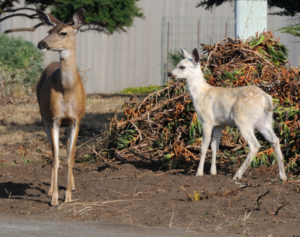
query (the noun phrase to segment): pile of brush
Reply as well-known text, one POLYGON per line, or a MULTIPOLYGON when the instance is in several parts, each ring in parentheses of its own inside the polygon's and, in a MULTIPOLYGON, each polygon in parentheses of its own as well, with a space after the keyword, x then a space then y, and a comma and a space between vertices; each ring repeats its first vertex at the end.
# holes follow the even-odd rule
POLYGON ((251 38, 245 42, 234 39, 225 39, 212 46, 206 45, 202 45, 203 49, 208 55, 207 59, 202 64, 206 73, 207 77, 209 83, 216 86, 241 86, 255 84, 274 97, 279 99, 281 103, 288 101, 297 103, 299 100, 299 92, 295 89, 299 88, 299 70, 287 65, 287 50, 284 45, 280 44, 278 39, 277 41, 271 32, 264 32, 258 36, 251 38))
MULTIPOLYGON (((151 93, 141 100, 134 98, 124 105, 124 117, 119 120, 115 117, 112 121, 108 141, 109 154, 112 158, 128 161, 139 160, 143 162, 156 163, 160 166, 169 169, 176 169, 193 170, 198 164, 201 141, 201 124, 197 119, 192 102, 186 91, 184 80, 169 81, 169 83, 155 92, 151 93)), ((293 174, 299 174, 300 159, 299 154, 300 135, 299 128, 299 71, 287 64, 287 49, 276 40, 270 32, 265 32, 244 42, 236 39, 225 39, 211 46, 203 44, 204 56, 202 60, 202 69, 209 84, 222 87, 250 85, 257 85, 274 97, 274 108, 275 132, 280 138, 287 168, 293 174)), ((247 147, 245 141, 241 138, 237 129, 228 127, 224 130, 218 159, 220 167, 235 167, 240 165, 247 153, 247 147)), ((259 137, 262 147, 252 165, 271 164, 275 161, 273 151, 269 144, 259 137)))

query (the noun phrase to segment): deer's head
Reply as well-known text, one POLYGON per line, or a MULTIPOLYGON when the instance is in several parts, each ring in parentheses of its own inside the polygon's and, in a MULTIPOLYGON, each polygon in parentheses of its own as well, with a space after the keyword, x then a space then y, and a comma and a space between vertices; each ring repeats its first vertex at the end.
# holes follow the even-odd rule
POLYGON ((192 76, 197 73, 201 72, 199 60, 200 60, 199 53, 198 49, 196 48, 193 50, 192 55, 190 54, 185 50, 181 48, 181 51, 184 57, 173 70, 169 73, 168 72, 168 76, 173 78, 176 79, 186 79, 192 76))
POLYGON ((38 43, 38 48, 43 50, 47 50, 62 51, 70 49, 75 46, 75 36, 77 31, 82 25, 84 21, 85 15, 85 9, 81 9, 74 13, 73 18, 73 24, 66 24, 61 22, 50 14, 42 13, 39 14, 41 19, 44 23, 54 27, 48 31, 49 35, 38 43))

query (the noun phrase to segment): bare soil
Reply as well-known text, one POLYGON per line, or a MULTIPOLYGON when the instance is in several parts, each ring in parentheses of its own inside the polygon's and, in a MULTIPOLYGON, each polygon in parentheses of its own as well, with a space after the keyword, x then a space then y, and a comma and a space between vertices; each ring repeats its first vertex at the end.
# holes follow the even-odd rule
MULTIPOLYGON (((146 165, 140 161, 119 163, 120 169, 114 169, 101 160, 93 163, 77 163, 74 170, 76 190, 73 194, 73 203, 63 203, 66 180, 66 165, 63 161, 59 173, 59 185, 60 205, 54 208, 49 205, 50 199, 47 195, 50 181, 50 165, 48 161, 51 156, 48 142, 40 121, 40 117, 35 99, 30 99, 23 103, 5 104, 0 105, 0 214, 17 214, 34 218, 78 220, 91 220, 103 223, 116 223, 143 226, 160 226, 177 229, 193 230, 223 236, 300 236, 300 182, 299 177, 290 177, 289 181, 283 184, 279 181, 277 165, 273 167, 264 167, 249 169, 240 183, 232 180, 233 172, 223 169, 219 170, 219 174, 215 176, 205 175, 201 177, 195 177, 194 173, 184 174, 179 171, 161 171, 151 164, 146 165)), ((116 112, 120 112, 123 103, 129 97, 93 95, 88 97, 86 114, 82 122, 78 144, 80 146, 103 130, 107 129, 110 119, 116 112)), ((65 156, 65 150, 62 144, 61 155, 63 160, 65 156)), ((84 152, 80 150, 80 156, 84 156, 84 152)), ((78 159, 84 160, 85 156, 78 159)))

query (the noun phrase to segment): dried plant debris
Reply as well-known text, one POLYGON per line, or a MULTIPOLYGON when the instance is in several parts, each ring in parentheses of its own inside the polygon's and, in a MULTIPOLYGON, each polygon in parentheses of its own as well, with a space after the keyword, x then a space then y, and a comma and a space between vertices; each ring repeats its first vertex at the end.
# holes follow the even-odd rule
MULTIPOLYGON (((108 154, 112 158, 127 161, 139 160, 146 163, 156 163, 160 168, 193 170, 198 164, 201 141, 201 124, 197 119, 191 99, 187 93, 184 80, 171 81, 160 89, 150 94, 141 100, 134 98, 124 105, 124 117, 120 119, 114 118, 111 122, 108 140, 108 154)), ((230 87, 249 85, 256 85, 274 97, 274 126, 276 134, 280 137, 288 172, 292 175, 299 175, 300 166, 299 151, 300 138, 299 127, 299 69, 291 67, 287 62, 287 49, 269 32, 265 32, 244 42, 240 40, 227 38, 213 45, 202 45, 205 56, 202 60, 202 68, 208 83, 215 86, 230 87)), ((248 148, 244 140, 240 135, 237 129, 227 127, 223 132, 222 142, 219 153, 219 165, 227 169, 234 168, 239 165, 245 157, 248 148)), ((252 165, 257 166, 262 164, 271 165, 276 161, 273 150, 265 140, 260 138, 261 148, 252 165)), ((103 148, 97 147, 98 151, 103 148)))

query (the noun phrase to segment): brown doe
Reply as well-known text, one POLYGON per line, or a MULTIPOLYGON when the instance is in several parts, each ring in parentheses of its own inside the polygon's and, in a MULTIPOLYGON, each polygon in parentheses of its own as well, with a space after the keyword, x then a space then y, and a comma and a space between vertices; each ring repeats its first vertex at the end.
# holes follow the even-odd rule
POLYGON ((48 194, 52 196, 51 205, 58 205, 58 182, 59 156, 59 128, 66 125, 69 129, 68 148, 68 159, 67 157, 68 169, 67 186, 65 196, 65 202, 72 202, 71 193, 75 188, 73 173, 74 159, 79 128, 79 124, 84 114, 85 106, 85 96, 84 87, 79 73, 76 66, 76 33, 79 27, 83 24, 84 20, 85 11, 81 9, 74 14, 73 18, 74 24, 72 25, 62 23, 50 14, 40 14, 42 21, 49 25, 54 26, 49 32, 48 36, 38 43, 38 49, 47 50, 58 51, 60 56, 60 62, 52 62, 43 72, 37 85, 37 97, 44 128, 52 146, 53 159, 52 164, 52 174, 50 188, 48 194))

